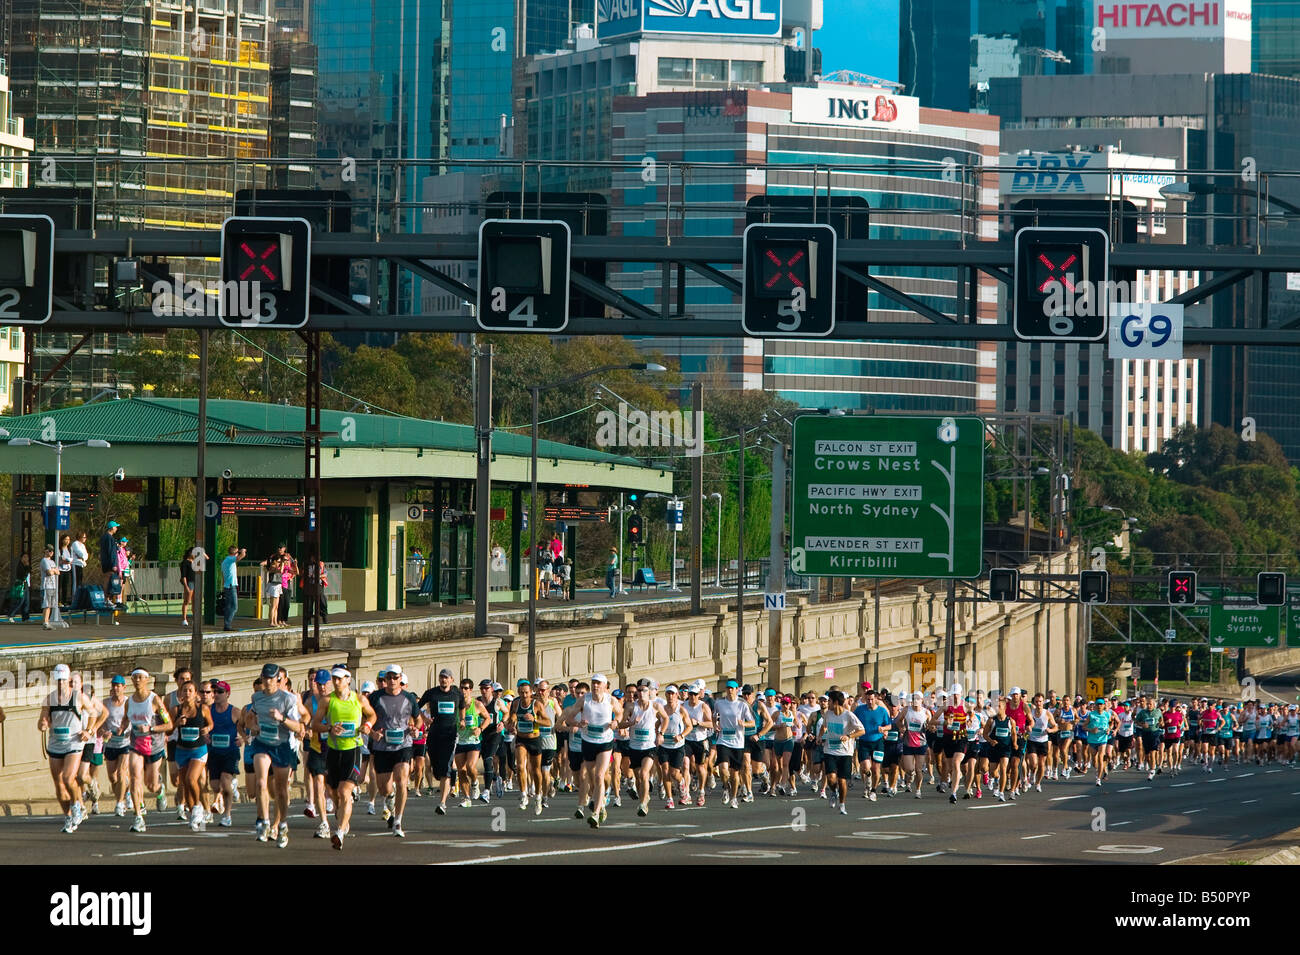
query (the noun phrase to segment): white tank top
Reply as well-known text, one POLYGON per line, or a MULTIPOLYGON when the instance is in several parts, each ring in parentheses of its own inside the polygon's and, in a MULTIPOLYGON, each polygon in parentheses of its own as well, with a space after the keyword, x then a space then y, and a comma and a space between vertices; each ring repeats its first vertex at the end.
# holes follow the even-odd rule
POLYGON ((70 688, 67 702, 61 704, 57 688, 47 697, 47 704, 50 708, 47 750, 51 755, 66 754, 76 751, 80 751, 83 745, 80 735, 84 728, 84 716, 80 708, 79 692, 70 688))
POLYGON ((1045 711, 1041 716, 1031 716, 1032 723, 1029 734, 1029 739, 1034 742, 1045 742, 1048 737, 1049 714, 1045 711))
POLYGON ((669 749, 679 749, 683 747, 685 740, 682 732, 684 725, 682 718, 683 707, 679 704, 671 708, 666 708, 668 715, 667 727, 664 736, 663 747, 669 749))
POLYGON ((128 697, 116 703, 110 698, 104 700, 103 704, 107 710, 108 716, 104 724, 112 733, 105 745, 113 749, 120 749, 126 747, 129 743, 129 732, 122 734, 117 732, 123 721, 128 697))
POLYGON ((656 744, 657 713, 653 702, 643 709, 639 703, 633 703, 633 722, 629 734, 629 748, 641 751, 654 748, 656 744))
MULTIPOLYGON (((693 723, 697 724, 704 719, 704 710, 706 705, 702 699, 695 704, 686 704, 685 708, 693 723)), ((708 739, 710 729, 694 725, 686 738, 693 741, 702 741, 708 739)))
POLYGON ((587 725, 581 730, 584 741, 595 744, 607 743, 613 741, 612 714, 612 706, 609 697, 604 700, 598 700, 591 694, 584 701, 582 711, 582 719, 587 725))
POLYGON ((131 736, 139 737, 150 735, 150 730, 154 721, 156 697, 151 691, 145 701, 137 701, 134 696, 128 697, 126 705, 126 712, 130 725, 131 736))

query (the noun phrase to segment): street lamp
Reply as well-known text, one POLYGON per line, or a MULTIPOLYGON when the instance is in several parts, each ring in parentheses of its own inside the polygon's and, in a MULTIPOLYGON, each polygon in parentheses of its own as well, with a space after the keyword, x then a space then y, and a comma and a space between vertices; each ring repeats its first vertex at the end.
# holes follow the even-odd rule
MULTIPOLYGON (((528 678, 532 683, 536 678, 536 598, 537 584, 536 533, 541 515, 537 506, 537 481, 539 402, 540 392, 570 385, 596 375, 615 370, 629 370, 662 373, 668 369, 658 363, 636 362, 600 366, 583 373, 543 385, 530 386, 531 402, 531 446, 530 467, 531 483, 528 557, 530 576, 528 618, 528 678)), ((618 566, 622 567, 621 541, 618 566)))
MULTIPOLYGON (((38 446, 56 450, 56 501, 61 500, 62 455, 64 450, 83 446, 100 449, 109 449, 112 445, 105 439, 90 439, 85 441, 68 443, 61 442, 49 443, 28 438, 10 438, 7 443, 9 447, 21 447, 38 446)), ((50 622, 66 626, 62 620, 56 599, 50 622)), ((0 429, 0 437, 8 437, 8 431, 0 429)), ((57 548, 57 525, 54 530, 54 542, 57 548)), ((47 531, 51 530, 47 517, 47 531)))
POLYGON ((717 492, 712 492, 709 496, 717 502, 717 547, 715 555, 716 560, 715 575, 715 587, 721 587, 721 582, 720 570, 721 564, 721 535, 722 503, 723 497, 721 493, 717 492))

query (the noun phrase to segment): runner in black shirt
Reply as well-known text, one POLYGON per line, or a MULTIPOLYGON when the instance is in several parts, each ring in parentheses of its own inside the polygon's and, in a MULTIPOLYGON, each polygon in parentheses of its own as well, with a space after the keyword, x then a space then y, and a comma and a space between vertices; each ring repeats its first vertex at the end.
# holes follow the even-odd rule
POLYGON ((453 760, 459 725, 466 702, 463 693, 456 685, 454 675, 450 669, 444 668, 439 673, 438 686, 427 690, 419 700, 419 706, 428 712, 432 721, 427 732, 429 761, 431 770, 441 786, 441 801, 435 812, 445 816, 447 802, 452 792, 455 776, 453 760))

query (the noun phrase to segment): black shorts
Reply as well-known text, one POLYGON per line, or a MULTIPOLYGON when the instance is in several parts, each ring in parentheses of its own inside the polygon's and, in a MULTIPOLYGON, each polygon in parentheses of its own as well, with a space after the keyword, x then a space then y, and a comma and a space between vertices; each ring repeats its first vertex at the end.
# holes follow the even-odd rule
POLYGON ((929 746, 921 746, 917 747, 904 745, 900 753, 904 756, 925 756, 929 750, 929 746))
POLYGON ((167 740, 165 745, 166 757, 168 761, 174 763, 175 761, 176 741, 167 740))
POLYGON ((634 768, 638 768, 648 759, 654 761, 657 756, 657 747, 652 747, 644 750, 638 749, 629 749, 627 755, 630 765, 634 768))
POLYGON ((752 736, 745 739, 745 751, 748 752, 752 760, 762 761, 764 758, 764 750, 762 742, 757 736, 752 736))
POLYGON ((743 758, 745 751, 743 748, 738 748, 726 746, 718 744, 715 749, 717 761, 718 765, 723 765, 734 766, 738 769, 743 768, 743 758))
POLYGON ((901 742, 897 741, 886 741, 884 745, 884 756, 883 767, 889 767, 898 765, 902 752, 901 742))
POLYGON ((1162 742, 1162 744, 1165 748, 1169 749, 1181 743, 1181 738, 1165 737, 1162 742))
POLYGON ((1116 741, 1118 752, 1124 753, 1129 751, 1132 746, 1133 736, 1117 736, 1116 741))
POLYGON ((616 741, 611 741, 603 743, 595 743, 584 740, 582 744, 582 758, 584 762, 595 762, 600 754, 606 752, 610 752, 615 749, 616 741))
POLYGON ((1214 744, 1217 738, 1217 733, 1211 731, 1207 732, 1202 732, 1200 735, 1200 742, 1208 744, 1214 744))
POLYGON ((681 769, 684 765, 686 748, 684 746, 675 748, 659 747, 658 756, 659 762, 667 766, 671 769, 681 769))
POLYGON ((552 765, 559 750, 553 749, 541 749, 541 765, 544 767, 548 767, 552 765))
POLYGON ((987 758, 988 752, 987 744, 983 741, 979 740, 967 741, 966 746, 966 759, 972 759, 987 758))
POLYGON ((1027 754, 1041 757, 1046 757, 1048 753, 1048 741, 1041 741, 1027 740, 1027 754))
POLYGON ((111 765, 130 752, 130 746, 115 749, 106 747, 103 753, 105 762, 111 765))
POLYGON ((376 750, 371 753, 375 772, 380 775, 386 775, 391 774, 399 763, 410 763, 413 758, 413 747, 405 747, 401 749, 388 751, 376 750))
POLYGON ((707 759, 709 748, 709 744, 708 740, 693 740, 687 739, 685 742, 685 752, 700 765, 707 759))
POLYGON ((835 755, 823 753, 822 761, 825 772, 829 775, 834 775, 839 779, 848 780, 852 773, 852 757, 848 755, 835 755))
POLYGON ((327 786, 331 788, 337 788, 341 783, 348 782, 355 784, 359 783, 361 776, 361 751, 359 746, 350 749, 340 750, 329 748, 325 754, 326 768, 325 777, 327 786))
POLYGON ((323 752, 318 753, 308 748, 306 763, 307 770, 310 775, 320 776, 326 774, 326 754, 323 752))
POLYGON ((454 774, 453 758, 456 748, 456 736, 454 730, 448 734, 429 737, 427 741, 427 753, 431 769, 436 780, 440 781, 454 774))
POLYGON ((950 758, 960 752, 964 753, 964 743, 953 737, 949 737, 945 736, 943 743, 943 755, 950 758))
POLYGON ((584 760, 582 750, 574 750, 570 749, 568 751, 568 763, 571 771, 576 773, 581 771, 584 760))
POLYGON ((1015 755, 1009 743, 1001 743, 991 746, 989 754, 989 759, 993 761, 999 761, 1003 759, 1010 759, 1015 755))
POLYGON ((411 750, 412 759, 425 758, 427 750, 427 741, 421 741, 412 743, 411 750))
POLYGON ((238 747, 227 749, 209 749, 209 753, 207 763, 209 778, 215 782, 220 779, 221 775, 227 774, 237 778, 239 770, 239 761, 240 752, 238 747))
POLYGON ((537 755, 542 752, 539 737, 517 737, 515 741, 516 746, 523 749, 530 755, 537 755))
POLYGON ((626 756, 628 753, 628 740, 620 738, 616 738, 613 742, 613 751, 621 756, 626 756))

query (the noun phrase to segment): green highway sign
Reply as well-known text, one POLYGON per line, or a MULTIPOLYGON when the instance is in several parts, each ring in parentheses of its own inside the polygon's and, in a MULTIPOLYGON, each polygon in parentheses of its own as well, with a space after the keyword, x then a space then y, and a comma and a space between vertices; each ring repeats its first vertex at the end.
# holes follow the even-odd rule
POLYGON ((1215 605, 1211 608, 1209 638, 1209 646, 1277 648, 1281 646, 1280 635, 1280 607, 1227 607, 1215 605))
POLYGON ((794 429, 791 562, 795 574, 837 577, 974 578, 982 573, 982 550, 985 424, 976 417, 846 416, 803 415, 796 419, 794 429))

